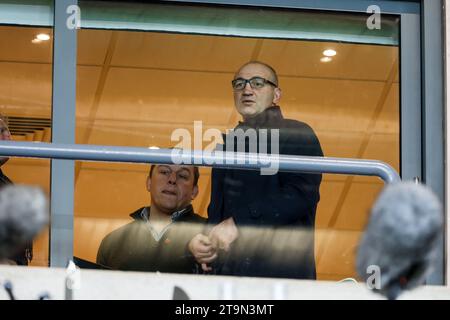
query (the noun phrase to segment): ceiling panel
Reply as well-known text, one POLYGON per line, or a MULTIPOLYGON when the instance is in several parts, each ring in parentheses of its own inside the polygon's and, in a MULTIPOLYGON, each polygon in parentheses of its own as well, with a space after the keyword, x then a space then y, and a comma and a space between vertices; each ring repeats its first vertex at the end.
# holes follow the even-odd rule
POLYGON ((345 230, 362 230, 368 222, 369 212, 377 196, 383 187, 385 185, 381 182, 374 182, 372 183, 353 183, 350 188, 338 216, 335 227, 336 229, 345 230))
POLYGON ((282 78, 280 81, 280 85, 283 91, 283 96, 280 103, 283 111, 286 117, 304 121, 317 131, 332 131, 365 132, 371 120, 372 115, 382 92, 383 84, 376 82, 352 81, 341 81, 321 79, 307 79, 293 78, 288 81, 282 78))
POLYGON ((399 136, 399 132, 400 128, 399 124, 400 122, 400 103, 399 99, 400 95, 400 89, 398 83, 393 83, 390 89, 382 110, 378 118, 374 127, 374 132, 378 133, 389 134, 395 134, 399 136))
POLYGON ((320 194, 321 198, 316 215, 316 227, 320 229, 325 229, 331 227, 342 230, 360 230, 365 226, 367 219, 369 210, 373 204, 379 192, 385 185, 381 182, 377 182, 373 177, 371 182, 365 182, 355 181, 352 183, 348 192, 345 196, 344 201, 338 215, 335 226, 330 226, 330 221, 336 209, 338 203, 344 195, 342 193, 344 189, 344 182, 325 181, 321 183, 320 194))
POLYGON ((316 228, 321 229, 327 228, 332 215, 341 195, 342 190, 344 186, 344 182, 322 181, 320 188, 320 199, 317 210, 316 215, 316 228))
POLYGON ((207 73, 220 71, 233 74, 242 63, 251 59, 253 49, 256 43, 255 39, 231 37, 210 36, 141 32, 126 32, 122 31, 118 33, 118 40, 112 61, 112 65, 119 66, 139 67, 165 69, 198 70, 207 73))
POLYGON ((400 172, 400 149, 399 136, 396 134, 378 134, 378 133, 371 136, 366 150, 362 157, 365 159, 374 159, 378 160, 383 161, 389 164, 398 172, 400 172))
POLYGON ((363 135, 358 132, 347 132, 319 131, 315 133, 318 135, 325 157, 334 157, 351 158, 356 157, 359 147, 363 140, 363 135))
POLYGON ((1 167, 2 171, 15 183, 19 183, 32 185, 39 186, 47 193, 45 194, 50 194, 50 160, 46 159, 18 158, 10 158, 6 164, 1 167))
POLYGON ((225 125, 233 110, 231 89, 223 89, 230 87, 228 75, 220 74, 201 74, 189 72, 134 69, 111 68, 109 72, 97 115, 98 118, 149 121, 168 124, 180 122, 193 124, 194 120, 201 120, 210 125, 225 125))
POLYGON ((53 52, 52 47, 52 38, 48 41, 42 41, 38 43, 32 43, 32 41, 38 34, 43 33, 52 36, 52 29, 48 28, 34 28, 11 26, 0 26, 0 49, 0 61, 9 61, 33 63, 40 63, 51 64, 53 52))
POLYGON ((51 118, 52 79, 52 66, 48 64, 5 63, 0 63, 0 105, 1 111, 7 115, 51 118))
POLYGON ((97 67, 77 66, 76 99, 76 111, 77 123, 79 118, 85 119, 90 117, 94 120, 95 114, 90 115, 93 109, 93 105, 101 72, 101 67, 97 67))
MULTIPOLYGON (((365 150, 360 158, 362 159, 377 160, 385 162, 392 166, 400 174, 400 151, 399 134, 380 134, 376 133, 368 136, 368 141, 364 143, 365 150)), ((353 158, 357 158, 357 149, 362 144, 364 135, 360 134, 351 134, 345 133, 335 137, 329 133, 325 135, 320 134, 321 144, 326 156, 334 157, 353 158)), ((371 183, 384 182, 380 178, 372 176, 352 176, 353 182, 360 182, 371 183)), ((347 179, 348 175, 340 175, 334 174, 332 175, 326 175, 324 180, 341 181, 347 179)))
POLYGON ((281 76, 345 79, 367 80, 386 81, 392 66, 398 59, 398 47, 368 45, 348 44, 331 42, 280 40, 264 39, 258 60, 264 61, 274 67, 281 76), (324 63, 319 60, 323 57, 323 51, 327 49, 334 49, 337 53, 331 62, 324 63))
POLYGON ((76 183, 75 200, 75 211, 77 217, 127 218, 130 213, 139 208, 149 204, 150 200, 149 194, 146 189, 146 173, 127 170, 118 171, 91 169, 84 167, 80 172, 76 183), (92 186, 95 186, 95 192, 93 192, 92 186))
POLYGON ((78 65, 93 65, 100 66, 104 63, 106 55, 107 50, 111 39, 112 31, 104 30, 91 30, 81 29, 77 32, 78 37, 77 50, 78 48, 77 57, 77 61, 78 65))
MULTIPOLYGON (((192 123, 169 124, 167 123, 153 123, 150 121, 132 122, 134 121, 121 122, 117 120, 113 121, 96 120, 93 125, 89 121, 77 119, 76 139, 77 143, 89 144, 126 146, 143 147, 150 147, 154 146, 162 148, 168 148, 176 146, 181 147, 183 143, 187 143, 192 149, 196 148, 194 137, 199 137, 198 141, 203 148, 214 142, 210 140, 202 140, 202 134, 201 132, 196 136, 194 132, 192 123), (178 136, 176 130, 182 130, 183 135, 178 136), (173 140, 171 134, 174 133, 173 140), (87 136, 89 140, 85 140, 87 136), (188 134, 185 137, 184 133, 188 134)), ((219 127, 217 132, 219 133, 226 128, 219 127)), ((204 127, 202 132, 205 133, 208 127, 204 127)))

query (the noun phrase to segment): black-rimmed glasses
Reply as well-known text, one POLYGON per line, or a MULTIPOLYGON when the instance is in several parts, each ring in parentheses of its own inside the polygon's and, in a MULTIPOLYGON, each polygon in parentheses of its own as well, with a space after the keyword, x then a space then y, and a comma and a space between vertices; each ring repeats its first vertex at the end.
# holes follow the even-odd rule
POLYGON ((231 82, 234 90, 243 90, 248 82, 250 84, 251 88, 255 89, 259 89, 263 88, 266 84, 269 84, 275 87, 277 87, 277 85, 271 81, 263 78, 261 77, 252 77, 251 79, 247 79, 239 78, 235 79, 231 82))

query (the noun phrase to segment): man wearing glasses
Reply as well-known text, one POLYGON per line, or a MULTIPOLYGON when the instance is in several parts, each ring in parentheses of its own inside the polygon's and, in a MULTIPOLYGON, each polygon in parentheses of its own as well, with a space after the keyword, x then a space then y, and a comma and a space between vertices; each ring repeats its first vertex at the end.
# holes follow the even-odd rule
MULTIPOLYGON (((320 174, 314 174, 279 172, 274 175, 261 175, 260 171, 248 170, 230 170, 214 168, 212 172, 211 200, 208 209, 209 224, 214 226, 208 233, 196 235, 189 244, 189 248, 204 270, 226 275, 312 279, 316 278, 314 255, 314 228, 316 208, 319 198, 320 174)), ((271 150, 270 143, 279 143, 279 153, 288 155, 323 156, 319 140, 311 128, 303 122, 284 118, 278 104, 282 95, 275 70, 265 63, 253 61, 243 65, 235 75, 232 84, 235 106, 243 119, 235 129, 252 130, 279 130, 279 141, 268 141, 267 150, 271 150)), ((246 152, 253 149, 247 143, 246 152)))

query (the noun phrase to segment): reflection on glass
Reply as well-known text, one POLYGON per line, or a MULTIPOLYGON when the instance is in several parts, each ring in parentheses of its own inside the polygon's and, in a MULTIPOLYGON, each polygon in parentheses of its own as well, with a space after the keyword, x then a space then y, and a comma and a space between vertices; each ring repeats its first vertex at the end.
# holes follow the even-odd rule
MULTIPOLYGON (((319 139, 325 156, 383 160, 399 170, 399 76, 398 46, 343 43, 328 41, 316 41, 230 37, 222 36, 81 29, 79 33, 77 100, 77 143, 167 148, 176 145, 180 141, 171 141, 172 133, 178 129, 187 129, 192 137, 201 136, 209 129, 216 129, 221 132, 235 127, 241 119, 234 107, 231 81, 240 65, 250 60, 265 61, 277 70, 283 97, 280 103, 284 117, 301 121, 312 127, 319 139), (195 131, 195 121, 201 121, 201 130, 195 131)), ((368 210, 384 184, 375 178, 323 175, 320 191, 320 198, 315 221, 315 259, 318 279, 337 280, 356 276, 354 265, 355 248, 367 221, 368 210)), ((107 233, 130 221, 128 215, 131 209, 148 204, 148 195, 142 190, 147 168, 136 165, 80 163, 76 164, 75 254, 94 262, 100 242, 107 233), (92 194, 92 185, 102 186, 92 194), (86 236, 96 238, 91 242, 86 236)), ((210 168, 201 168, 199 194, 193 202, 195 211, 206 217, 211 185, 210 168)), ((195 148, 204 148, 212 142, 204 138, 195 148)))
MULTIPOLYGON (((46 28, 7 26, 0 26, 0 81, 0 113, 8 117, 8 125, 11 135, 11 140, 20 141, 51 142, 51 105, 52 83, 52 29, 46 28)), ((49 195, 50 183, 50 161, 42 159, 10 158, 1 168, 4 174, 16 184, 26 184, 40 186, 48 196, 49 195)), ((34 241, 31 252, 20 253, 21 256, 32 258, 29 265, 42 266, 48 266, 49 233, 46 228, 34 241)))

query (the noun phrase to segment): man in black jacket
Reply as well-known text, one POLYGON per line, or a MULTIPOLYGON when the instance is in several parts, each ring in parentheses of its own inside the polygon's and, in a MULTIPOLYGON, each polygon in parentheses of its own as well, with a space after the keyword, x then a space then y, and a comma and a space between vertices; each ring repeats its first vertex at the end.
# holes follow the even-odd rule
MULTIPOLYGON (((259 171, 243 170, 230 170, 214 168, 212 172, 211 200, 208 209, 208 222, 214 226, 208 234, 194 236, 189 246, 197 260, 205 270, 227 275, 315 279, 314 238, 315 213, 319 199, 320 174, 314 174, 279 172, 273 175, 262 175, 259 171), (206 266, 213 261, 212 267, 206 266)), ((274 143, 278 144, 280 154, 310 156, 323 156, 319 140, 311 128, 303 122, 284 118, 278 105, 281 98, 281 90, 278 86, 278 78, 274 69, 265 63, 257 62, 249 62, 242 66, 236 74, 232 83, 236 108, 243 118, 236 128, 248 132, 254 130, 258 139, 256 148, 251 145, 252 141, 246 141, 245 150, 259 150, 261 144, 259 132, 263 129, 277 131, 278 135, 268 135, 273 138, 267 142, 267 150, 271 150, 274 143)), ((225 150, 229 151, 229 139, 225 138, 225 150)))
POLYGON ((146 182, 146 186, 151 198, 151 206, 138 209, 130 215, 134 221, 112 232, 103 239, 97 254, 97 263, 108 268, 120 270, 184 273, 192 273, 196 271, 196 263, 192 256, 187 249, 187 244, 192 237, 203 229, 205 220, 194 213, 191 201, 198 195, 198 187, 199 171, 197 167, 178 165, 152 165, 146 182))

